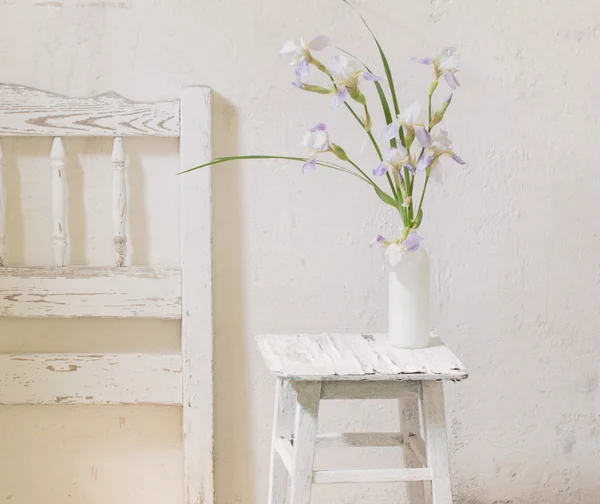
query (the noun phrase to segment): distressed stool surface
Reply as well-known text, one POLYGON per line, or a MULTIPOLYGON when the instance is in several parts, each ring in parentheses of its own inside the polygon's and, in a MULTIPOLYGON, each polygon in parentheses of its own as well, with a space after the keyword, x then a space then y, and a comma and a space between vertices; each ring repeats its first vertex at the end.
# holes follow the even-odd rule
POLYGON ((312 484, 333 483, 409 482, 409 495, 413 502, 421 501, 431 493, 432 504, 452 504, 442 380, 458 381, 467 378, 467 371, 455 355, 436 338, 430 347, 416 350, 400 349, 391 346, 386 335, 338 334, 299 334, 295 335, 261 335, 257 337, 258 346, 268 368, 277 378, 271 461, 269 504, 285 504, 288 476, 291 475, 290 504, 310 504, 312 484), (347 433, 317 434, 317 421, 320 401, 327 399, 401 399, 402 433, 347 433), (315 447, 341 447, 403 446, 405 462, 412 467, 395 469, 359 470, 313 470, 315 447), (413 482, 431 482, 431 486, 419 485, 413 482))

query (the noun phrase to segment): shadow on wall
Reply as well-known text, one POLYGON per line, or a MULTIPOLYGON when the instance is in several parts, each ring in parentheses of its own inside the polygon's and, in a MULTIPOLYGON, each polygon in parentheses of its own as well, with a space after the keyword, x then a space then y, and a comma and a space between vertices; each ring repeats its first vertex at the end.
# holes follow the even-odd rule
MULTIPOLYGON (((213 289, 214 311, 214 375, 215 415, 215 489, 217 502, 245 502, 248 497, 254 495, 252 459, 251 455, 252 425, 248 420, 250 416, 249 392, 246 388, 247 378, 247 345, 244 332, 243 235, 243 209, 241 169, 237 163, 231 163, 212 170, 213 226, 213 289)), ((237 143, 238 118, 234 106, 224 98, 213 91, 212 104, 213 157, 237 155, 239 150, 237 143)))

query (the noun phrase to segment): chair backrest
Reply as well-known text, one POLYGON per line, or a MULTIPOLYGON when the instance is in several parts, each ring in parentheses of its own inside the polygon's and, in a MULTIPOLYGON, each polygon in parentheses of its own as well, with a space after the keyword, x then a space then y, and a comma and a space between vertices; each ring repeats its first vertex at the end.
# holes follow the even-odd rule
POLYGON ((186 504, 211 504, 213 500, 213 416, 211 256, 211 194, 209 170, 200 170, 181 177, 182 231, 181 268, 126 267, 126 171, 124 136, 180 137, 180 169, 185 170, 211 159, 211 126, 210 89, 205 87, 184 87, 178 100, 158 102, 135 102, 113 93, 87 98, 70 98, 17 85, 0 84, 0 136, 54 136, 49 161, 52 177, 52 232, 47 235, 53 246, 54 264, 50 267, 35 268, 6 266, 6 205, 5 164, 0 143, 0 310, 2 317, 95 317, 181 319, 181 354, 0 354, 0 404, 148 404, 181 405, 183 409, 184 469, 186 504), (65 136, 114 137, 112 157, 113 179, 112 215, 114 268, 67 266, 65 260, 69 239, 66 233, 65 136))

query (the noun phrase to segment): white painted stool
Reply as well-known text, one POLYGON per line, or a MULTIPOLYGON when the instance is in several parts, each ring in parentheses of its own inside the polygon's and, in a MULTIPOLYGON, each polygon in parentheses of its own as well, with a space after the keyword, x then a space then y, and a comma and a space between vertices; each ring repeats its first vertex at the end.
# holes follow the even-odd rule
MULTIPOLYGON (((310 504, 312 484, 335 483, 409 482, 431 481, 432 504, 452 504, 443 393, 441 380, 461 380, 467 377, 467 371, 454 354, 437 339, 430 348, 415 350, 396 349, 390 345, 386 335, 336 334, 302 335, 261 335, 257 337, 258 346, 268 368, 277 376, 276 399, 272 443, 269 504, 285 504, 288 473, 291 477, 290 504, 310 504), (367 433, 317 434, 319 404, 322 399, 401 399, 402 433, 367 433), (315 447, 334 447, 403 446, 405 458, 408 462, 418 461, 421 467, 369 470, 313 470, 315 447), (419 422, 419 401, 423 420, 419 422)), ((419 492, 429 494, 429 486, 410 483, 409 493, 416 500, 419 492)))

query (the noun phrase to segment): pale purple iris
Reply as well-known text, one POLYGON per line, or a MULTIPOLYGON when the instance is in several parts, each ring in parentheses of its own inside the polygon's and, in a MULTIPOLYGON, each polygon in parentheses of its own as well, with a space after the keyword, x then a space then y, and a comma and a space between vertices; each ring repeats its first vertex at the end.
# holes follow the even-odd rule
POLYGON ((379 234, 377 237, 370 242, 369 246, 372 247, 377 244, 381 244, 385 242, 387 240, 383 236, 379 234))
POLYGON ((323 123, 319 123, 312 128, 308 130, 307 138, 304 139, 304 143, 311 146, 315 151, 320 152, 327 152, 330 148, 329 136, 327 132, 327 126, 323 123))
POLYGON ((402 166, 405 168, 412 174, 414 175, 416 172, 416 168, 409 163, 406 163, 402 166))
POLYGON ((359 84, 361 79, 369 81, 381 81, 381 78, 364 69, 353 60, 351 60, 342 55, 332 57, 329 67, 329 71, 332 76, 337 88, 337 91, 332 104, 332 108, 337 109, 351 97, 358 101, 357 97, 362 95, 359 89, 359 84))
POLYGON ((326 36, 322 35, 314 38, 307 43, 302 40, 298 43, 292 39, 285 42, 280 51, 280 55, 291 58, 291 64, 295 67, 296 79, 294 85, 298 87, 302 87, 302 82, 309 76, 309 63, 312 57, 310 51, 319 51, 324 49, 331 43, 326 36))
POLYGON ((412 58, 412 61, 420 64, 429 65, 434 65, 435 73, 438 78, 443 75, 446 82, 452 89, 456 89, 460 85, 455 75, 458 70, 458 66, 459 60, 457 52, 454 47, 445 47, 434 57, 416 58, 412 58))
POLYGON ((303 174, 305 174, 312 173, 316 171, 316 160, 313 156, 312 158, 308 159, 306 163, 303 164, 302 169, 303 174))
POLYGON ((390 163, 386 161, 382 161, 373 171, 373 175, 376 176, 381 176, 393 168, 393 167, 390 163))
POLYGON ((293 84, 297 87, 302 88, 302 84, 309 74, 309 66, 307 57, 303 55, 299 60, 295 68, 296 80, 293 84))
POLYGON ((444 78, 449 86, 454 90, 455 89, 460 86, 459 82, 456 78, 454 73, 444 73, 444 78))
POLYGON ((330 39, 325 35, 320 35, 313 38, 307 45, 310 50, 320 51, 323 50, 330 45, 330 39))
POLYGON ((337 90, 334 99, 332 103, 332 108, 334 109, 338 109, 342 104, 346 102, 349 96, 349 94, 346 88, 346 86, 342 85, 340 85, 337 90))
POLYGON ((312 154, 302 166, 302 172, 305 174, 315 172, 317 165, 316 157, 321 153, 327 152, 332 148, 330 143, 326 125, 323 123, 319 123, 306 132, 303 139, 303 144, 311 149, 312 154))
POLYGON ((382 138, 385 140, 390 140, 395 138, 399 135, 400 123, 396 120, 391 123, 387 125, 382 134, 382 138))
POLYGON ((362 76, 365 80, 373 82, 379 82, 383 80, 382 77, 377 76, 369 72, 365 71, 363 71, 362 74, 362 76))
POLYGON ((425 170, 431 163, 433 160, 433 156, 430 155, 425 152, 423 152, 423 153, 419 158, 416 165, 416 170, 417 170, 421 172, 425 170))
POLYGON ((419 235, 418 235, 416 231, 412 231, 402 243, 402 247, 409 252, 414 252, 418 251, 421 247, 422 243, 424 239, 419 235))
POLYGON ((425 65, 430 65, 434 63, 434 58, 428 57, 421 58, 413 57, 411 59, 413 62, 425 65))
POLYGON ((452 153, 451 156, 454 161, 461 165, 465 165, 466 163, 461 157, 454 153, 452 153))
POLYGON ((431 136, 428 130, 424 126, 415 126, 415 135, 422 147, 426 148, 430 148, 432 144, 431 136))
POLYGON ((386 172, 391 171, 395 168, 399 168, 408 162, 408 152, 402 147, 384 149, 381 163, 373 170, 373 175, 378 176, 383 176, 386 172))

